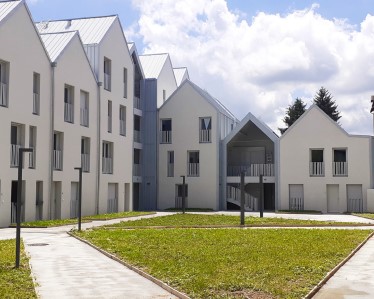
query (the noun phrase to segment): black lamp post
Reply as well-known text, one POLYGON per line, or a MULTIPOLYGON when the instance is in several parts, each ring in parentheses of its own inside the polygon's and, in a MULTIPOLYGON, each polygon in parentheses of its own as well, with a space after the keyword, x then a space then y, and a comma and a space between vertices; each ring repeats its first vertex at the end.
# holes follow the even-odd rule
POLYGON ((182 179, 182 211, 184 215, 185 213, 185 202, 186 190, 185 186, 186 188, 185 181, 185 175, 181 175, 182 179))
POLYGON ((75 167, 74 169, 79 171, 79 191, 78 208, 78 231, 81 231, 81 217, 82 199, 82 167, 75 167))
POLYGON ((240 193, 241 197, 240 198, 240 225, 245 225, 245 207, 244 209, 245 201, 245 181, 244 183, 245 177, 245 171, 242 171, 240 175, 240 193))

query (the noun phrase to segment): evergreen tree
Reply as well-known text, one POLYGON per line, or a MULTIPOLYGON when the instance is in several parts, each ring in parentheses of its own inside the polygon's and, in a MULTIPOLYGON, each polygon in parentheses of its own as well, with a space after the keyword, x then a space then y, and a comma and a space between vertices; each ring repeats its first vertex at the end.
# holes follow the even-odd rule
POLYGON ((300 98, 296 98, 295 102, 287 108, 286 115, 283 121, 286 125, 288 127, 284 128, 278 128, 282 135, 305 111, 306 109, 306 105, 300 98))
POLYGON ((332 96, 328 90, 323 87, 322 86, 316 94, 313 100, 316 105, 322 110, 332 119, 337 122, 341 118, 340 113, 337 109, 337 106, 334 100, 332 100, 332 96))

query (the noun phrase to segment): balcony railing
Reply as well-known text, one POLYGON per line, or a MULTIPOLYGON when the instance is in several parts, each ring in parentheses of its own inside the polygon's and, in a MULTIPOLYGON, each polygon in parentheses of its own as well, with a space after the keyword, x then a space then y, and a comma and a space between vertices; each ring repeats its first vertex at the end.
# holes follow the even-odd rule
POLYGON ((102 172, 105 174, 112 174, 113 172, 113 160, 114 159, 110 158, 103 157, 102 160, 102 172))
POLYGON ((2 82, 0 82, 0 106, 8 107, 8 99, 7 88, 7 84, 2 82))
POLYGON ((84 108, 80 108, 80 122, 81 126, 83 126, 88 127, 89 123, 89 113, 88 109, 84 108))
POLYGON ((110 116, 108 116, 108 132, 111 133, 112 131, 112 117, 110 116))
POLYGON ((90 170, 90 155, 88 154, 81 154, 81 163, 82 171, 85 172, 89 172, 90 170))
POLYGON ((73 115, 74 117, 73 110, 73 105, 70 103, 65 103, 64 114, 64 121, 67 122, 73 123, 74 118, 73 115))
POLYGON ((33 93, 33 114, 39 115, 40 113, 40 95, 37 93, 33 93))
POLYGON ((141 164, 135 164, 134 162, 133 167, 133 175, 136 176, 141 176, 141 164))
POLYGON ((111 78, 110 74, 108 74, 104 73, 104 89, 108 90, 109 92, 111 89, 111 78))
POLYGON ((300 197, 290 197, 289 200, 289 210, 304 210, 304 198, 300 197))
POLYGON ((140 143, 141 143, 141 132, 137 130, 134 130, 134 141, 140 143))
POLYGON ((230 166, 230 164, 227 168, 227 176, 240 176, 241 172, 243 172, 244 171, 246 176, 255 177, 257 177, 261 175, 266 176, 274 176, 274 164, 248 164, 250 165, 230 166))
POLYGON ((141 105, 140 98, 135 96, 134 97, 134 108, 141 110, 139 109, 141 109, 141 105))
POLYGON ((161 131, 161 143, 172 143, 172 131, 161 131))
POLYGON ((63 162, 62 163, 63 156, 63 152, 60 150, 54 150, 53 153, 53 166, 54 170, 62 170, 62 166, 63 162))
POLYGON ((211 141, 211 130, 200 130, 200 135, 199 133, 200 137, 199 139, 200 143, 212 142, 211 141))
POLYGON ((36 164, 36 148, 34 147, 29 147, 33 149, 33 151, 29 153, 29 168, 35 168, 36 164))
POLYGON ((199 176, 199 163, 188 163, 188 176, 199 176))
POLYGON ((125 136, 126 134, 126 124, 125 120, 120 120, 120 135, 125 136))
POLYGON ((10 161, 10 166, 13 167, 18 167, 19 163, 19 149, 21 146, 22 145, 12 144, 11 144, 10 161))
POLYGON ((310 172, 310 176, 324 176, 325 171, 324 170, 324 162, 310 162, 310 166, 309 168, 310 172))
MULTIPOLYGON (((183 205, 182 207, 182 199, 184 199, 180 196, 176 196, 175 199, 175 208, 178 209, 182 209, 183 205)), ((185 208, 188 208, 188 197, 185 197, 185 208)))
POLYGON ((109 200, 108 198, 108 202, 107 211, 109 213, 114 213, 118 212, 118 199, 116 198, 110 198, 109 200))
POLYGON ((174 177, 174 163, 169 163, 167 167, 167 176, 170 177, 174 177))
POLYGON ((347 162, 332 162, 332 168, 333 176, 348 176, 348 166, 347 162))

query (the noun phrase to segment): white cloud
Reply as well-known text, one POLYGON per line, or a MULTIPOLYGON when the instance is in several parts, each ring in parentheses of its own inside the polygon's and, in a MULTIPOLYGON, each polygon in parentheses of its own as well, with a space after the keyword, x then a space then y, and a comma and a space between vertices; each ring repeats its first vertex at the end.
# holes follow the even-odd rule
POLYGON ((286 15, 259 13, 252 18, 251 22, 242 19, 243 13, 229 11, 225 0, 152 0, 137 0, 132 3, 140 11, 140 18, 135 31, 132 27, 132 34, 139 36, 143 39, 146 53, 170 52, 174 66, 187 66, 192 80, 218 98, 235 114, 241 119, 249 110, 275 129, 282 125, 285 108, 297 97, 302 97, 309 105, 315 93, 321 86, 326 87, 333 95, 342 113, 341 125, 350 132, 361 133, 371 133, 370 97, 374 92, 374 16, 368 15, 358 28, 349 24, 344 20, 326 20, 317 13, 318 5, 299 11, 293 11, 286 15))

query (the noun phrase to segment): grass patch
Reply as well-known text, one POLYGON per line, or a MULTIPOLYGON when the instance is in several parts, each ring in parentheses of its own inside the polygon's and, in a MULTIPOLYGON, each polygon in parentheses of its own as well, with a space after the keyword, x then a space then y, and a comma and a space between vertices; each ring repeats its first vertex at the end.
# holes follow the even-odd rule
POLYGON ((23 243, 21 248, 21 252, 20 269, 14 269, 15 261, 15 239, 11 240, 4 240, 0 241, 0 298, 37 298, 31 276, 31 272, 29 266, 28 259, 24 252, 23 243))
POLYGON ((353 213, 350 215, 352 215, 365 218, 374 220, 374 213, 353 213))
POLYGON ((155 212, 144 212, 132 211, 129 211, 125 212, 120 212, 116 213, 104 214, 88 216, 83 217, 83 219, 88 220, 108 220, 122 218, 127 218, 140 216, 156 214, 155 212))
POLYGON ((344 230, 313 230, 275 229, 257 230, 235 229, 192 229, 126 230, 116 229, 112 230, 96 229, 82 232, 75 232, 78 236, 82 237, 127 262, 141 269, 194 298, 299 298, 303 297, 335 266, 340 262, 359 244, 369 235, 370 231, 344 230), (258 297, 249 297, 250 293, 258 297))
MULTIPOLYGON (((141 226, 146 227, 158 226, 165 227, 165 226, 180 227, 192 226, 194 227, 199 226, 240 225, 240 216, 216 215, 190 214, 175 214, 165 216, 146 219, 141 219, 129 222, 122 222, 109 225, 111 227, 137 227, 141 226)), ((309 226, 328 225, 332 226, 341 225, 359 225, 356 223, 339 222, 325 221, 305 220, 278 218, 273 218, 245 217, 245 224, 249 226, 284 226, 288 225, 293 226, 309 226)))
MULTIPOLYGON (((212 209, 204 208, 186 208, 185 211, 188 212, 213 212, 213 210, 212 209)), ((169 211, 182 212, 182 209, 180 208, 167 208, 169 209, 165 209, 165 211, 169 211)))

